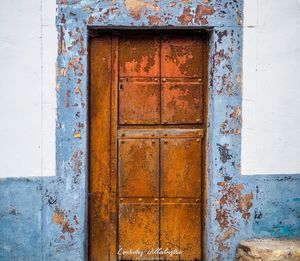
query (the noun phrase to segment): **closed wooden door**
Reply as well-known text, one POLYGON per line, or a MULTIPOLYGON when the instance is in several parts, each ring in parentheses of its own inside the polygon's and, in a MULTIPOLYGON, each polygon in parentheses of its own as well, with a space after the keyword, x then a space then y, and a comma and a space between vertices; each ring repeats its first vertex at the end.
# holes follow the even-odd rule
POLYGON ((90 40, 90 136, 89 222, 89 256, 91 260, 200 260, 202 247, 202 215, 204 210, 202 197, 204 186, 203 172, 204 166, 203 143, 205 120, 205 95, 207 44, 204 36, 199 33, 142 32, 142 31, 100 34, 90 40))

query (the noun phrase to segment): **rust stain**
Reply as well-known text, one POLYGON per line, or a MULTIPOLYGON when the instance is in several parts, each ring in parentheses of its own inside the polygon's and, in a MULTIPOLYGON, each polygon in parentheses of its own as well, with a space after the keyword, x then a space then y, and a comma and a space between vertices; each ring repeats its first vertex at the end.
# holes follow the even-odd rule
POLYGON ((236 232, 235 226, 237 221, 235 215, 235 213, 239 212, 246 223, 247 223, 251 215, 249 211, 253 204, 252 202, 253 198, 253 193, 243 194, 244 185, 238 183, 234 184, 227 181, 218 182, 219 192, 220 197, 216 199, 215 203, 216 213, 216 220, 221 228, 221 232, 216 239, 219 251, 228 251, 229 247, 226 241, 236 232))
POLYGON ((225 60, 227 61, 230 59, 229 55, 226 54, 223 48, 222 50, 221 50, 217 52, 215 52, 214 57, 214 62, 216 66, 219 66, 221 63, 221 61, 225 60))
POLYGON ((59 92, 60 90, 60 84, 58 78, 59 80, 59 67, 57 61, 56 64, 56 84, 55 88, 56 92, 59 92))
POLYGON ((220 133, 224 134, 225 135, 233 134, 234 135, 239 135, 241 132, 239 127, 238 126, 241 122, 241 108, 238 106, 233 108, 232 106, 229 106, 230 110, 234 110, 231 113, 226 113, 227 117, 229 114, 229 118, 225 120, 221 123, 220 129, 220 133))
POLYGON ((61 71, 61 76, 64 77, 66 76, 67 70, 66 68, 62 68, 61 71))
POLYGON ((234 220, 232 220, 233 214, 235 212, 240 212, 242 216, 246 223, 247 223, 251 215, 249 211, 253 204, 252 202, 253 198, 253 194, 252 192, 248 194, 243 195, 242 192, 244 188, 244 184, 232 184, 226 181, 224 181, 217 184, 220 188, 219 192, 221 197, 216 200, 217 214, 217 220, 220 226, 223 230, 228 227, 229 224, 233 224, 234 220))
POLYGON ((215 13, 215 9, 211 6, 206 5, 202 4, 198 4, 196 8, 195 18, 195 22, 199 24, 204 25, 208 24, 207 17, 205 16, 213 15, 215 13))
POLYGON ((83 153, 80 149, 79 151, 74 152, 71 159, 72 165, 72 170, 76 173, 74 174, 80 175, 82 172, 82 159, 83 153))
POLYGON ((129 12, 129 14, 134 20, 138 20, 140 19, 142 14, 146 15, 145 14, 149 11, 147 10, 153 10, 151 11, 157 12, 161 9, 160 8, 157 4, 155 0, 149 1, 151 2, 147 2, 140 0, 125 0, 125 4, 126 8, 129 12))
MULTIPOLYGON (((229 215, 227 211, 222 211, 224 210, 217 209, 216 212, 216 218, 219 224, 222 229, 222 230, 226 228, 229 224, 229 223, 228 219, 229 215)), ((225 198, 221 199, 224 201, 225 198)))
POLYGON ((68 66, 68 70, 70 70, 72 67, 75 71, 76 70, 79 62, 79 58, 74 58, 76 59, 71 59, 68 66))
POLYGON ((88 25, 92 25, 94 21, 94 17, 92 16, 91 15, 88 19, 88 25))
POLYGON ((149 22, 150 25, 163 25, 163 23, 162 19, 158 16, 153 15, 149 15, 147 18, 149 22))
POLYGON ((64 56, 67 52, 65 41, 63 38, 61 41, 61 52, 64 56))
POLYGON ((75 94, 80 94, 82 96, 81 84, 81 80, 79 79, 78 78, 77 85, 75 88, 75 94))
POLYGON ((235 234, 237 230, 233 227, 229 227, 225 232, 221 234, 216 237, 216 242, 219 251, 228 251, 230 249, 227 243, 226 242, 231 236, 235 234))
POLYGON ((70 107, 70 101, 71 91, 69 90, 67 90, 66 95, 64 101, 65 107, 68 108, 70 107))
POLYGON ((71 59, 69 62, 68 66, 68 70, 69 70, 73 69, 76 75, 81 76, 82 76, 82 75, 84 71, 84 67, 82 63, 81 62, 81 58, 77 57, 78 58, 71 59))
MULTIPOLYGON (((230 84, 230 74, 228 75, 224 74, 222 77, 222 84, 220 89, 218 91, 217 89, 217 94, 220 95, 225 95, 225 93, 224 88, 226 87, 228 92, 230 92, 230 91, 232 88, 230 84)), ((219 60, 218 62, 220 62, 219 60)))
POLYGON ((231 134, 235 135, 239 135, 241 133, 240 128, 231 128, 228 122, 228 120, 224 120, 226 121, 223 121, 220 128, 220 132, 225 135, 231 134))
POLYGON ((182 15, 177 18, 179 22, 183 25, 187 25, 192 22, 193 18, 193 14, 191 14, 191 9, 188 5, 188 7, 185 7, 183 11, 182 15))
POLYGON ((253 194, 251 193, 249 194, 248 194, 241 196, 237 202, 237 207, 238 211, 242 214, 243 219, 247 220, 246 221, 246 223, 249 219, 251 215, 249 211, 253 204, 252 202, 253 198, 253 194))
POLYGON ((238 119, 241 114, 241 108, 240 107, 236 107, 232 113, 230 114, 230 118, 234 120, 238 120, 238 119))
MULTIPOLYGON (((54 211, 52 219, 54 224, 61 226, 61 232, 63 233, 67 233, 71 234, 75 232, 75 230, 74 228, 70 226, 69 221, 66 217, 66 215, 64 211, 60 210, 56 207, 54 211)), ((62 239, 65 239, 64 235, 63 237, 59 237, 62 239)))
POLYGON ((56 208, 54 211, 53 217, 52 219, 54 224, 59 225, 63 225, 65 223, 64 220, 64 213, 60 211, 56 208))

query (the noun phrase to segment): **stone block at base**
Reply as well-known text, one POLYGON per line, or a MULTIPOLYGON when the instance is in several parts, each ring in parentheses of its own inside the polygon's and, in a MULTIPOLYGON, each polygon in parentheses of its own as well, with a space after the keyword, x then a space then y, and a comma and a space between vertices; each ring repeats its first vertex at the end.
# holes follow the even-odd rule
POLYGON ((248 240, 241 241, 238 247, 237 251, 236 260, 241 261, 284 261, 300 261, 300 240, 295 240, 273 239, 254 239, 248 240))

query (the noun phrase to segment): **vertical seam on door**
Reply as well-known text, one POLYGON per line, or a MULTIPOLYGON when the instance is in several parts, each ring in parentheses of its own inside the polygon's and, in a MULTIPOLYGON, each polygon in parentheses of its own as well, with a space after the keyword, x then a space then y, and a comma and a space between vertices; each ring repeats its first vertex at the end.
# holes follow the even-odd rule
MULTIPOLYGON (((162 162, 161 157, 162 157, 161 148, 161 139, 158 139, 159 143, 159 169, 158 173, 159 187, 159 221, 158 238, 159 248, 161 248, 161 170, 162 170, 161 166, 162 162)), ((159 36, 159 60, 159 73, 160 93, 160 103, 159 101, 160 109, 160 123, 161 125, 162 117, 162 80, 161 82, 162 76, 162 36, 160 31, 159 36)), ((159 258, 160 260, 160 256, 159 254, 159 258)))

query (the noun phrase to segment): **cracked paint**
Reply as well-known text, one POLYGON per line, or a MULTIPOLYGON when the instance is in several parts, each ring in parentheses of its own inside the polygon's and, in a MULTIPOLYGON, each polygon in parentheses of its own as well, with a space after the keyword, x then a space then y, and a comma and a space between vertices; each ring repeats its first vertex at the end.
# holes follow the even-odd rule
POLYGON ((216 12, 215 11, 214 7, 201 4, 199 4, 196 9, 195 20, 196 23, 202 25, 207 25, 208 23, 207 16, 212 15, 216 12))
POLYGON ((194 16, 191 13, 191 8, 189 7, 185 7, 181 16, 178 17, 178 21, 183 25, 187 25, 192 22, 194 16))
POLYGON ((157 12, 160 10, 159 6, 156 2, 158 1, 156 0, 147 1, 139 0, 125 0, 125 4, 127 11, 128 9, 129 14, 134 20, 138 20, 140 19, 142 14, 146 15, 149 10, 157 12))

